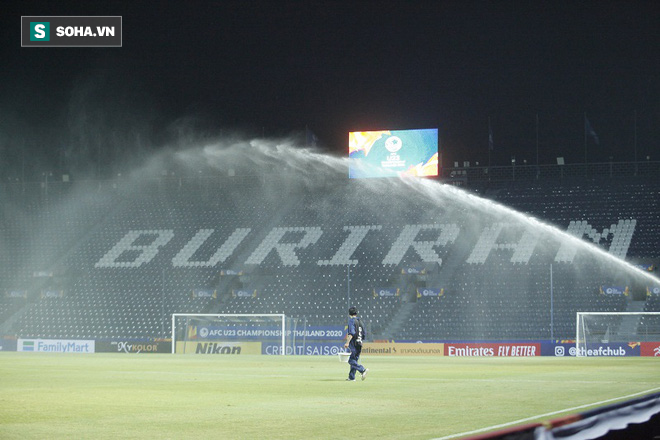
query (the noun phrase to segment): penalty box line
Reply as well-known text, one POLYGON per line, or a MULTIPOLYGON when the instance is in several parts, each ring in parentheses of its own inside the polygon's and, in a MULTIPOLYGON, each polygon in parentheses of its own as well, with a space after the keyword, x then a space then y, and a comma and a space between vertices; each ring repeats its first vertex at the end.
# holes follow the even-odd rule
POLYGON ((557 411, 555 411, 518 420, 475 430, 451 435, 433 439, 431 440, 446 440, 474 434, 477 434, 492 430, 508 427, 514 425, 532 421, 541 418, 549 417, 563 413, 569 412, 594 406, 601 405, 624 399, 635 397, 645 394, 660 390, 660 387, 650 389, 625 396, 617 397, 597 402, 582 405, 557 411))

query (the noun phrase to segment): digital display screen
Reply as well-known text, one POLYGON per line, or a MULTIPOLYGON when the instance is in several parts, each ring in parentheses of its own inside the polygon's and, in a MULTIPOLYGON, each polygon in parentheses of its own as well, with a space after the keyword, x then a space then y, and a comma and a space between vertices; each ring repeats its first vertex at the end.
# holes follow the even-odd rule
POLYGON ((349 132, 349 178, 358 178, 392 177, 405 175, 414 176, 438 176, 438 129, 412 129, 410 130, 389 130, 354 132, 349 132))

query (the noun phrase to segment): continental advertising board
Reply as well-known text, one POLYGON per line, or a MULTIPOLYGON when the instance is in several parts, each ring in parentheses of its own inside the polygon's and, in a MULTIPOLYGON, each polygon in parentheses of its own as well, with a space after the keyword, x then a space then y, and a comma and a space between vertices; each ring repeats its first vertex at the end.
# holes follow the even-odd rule
POLYGON ((385 342, 368 342, 363 345, 362 355, 395 356, 444 356, 444 343, 407 343, 385 342))

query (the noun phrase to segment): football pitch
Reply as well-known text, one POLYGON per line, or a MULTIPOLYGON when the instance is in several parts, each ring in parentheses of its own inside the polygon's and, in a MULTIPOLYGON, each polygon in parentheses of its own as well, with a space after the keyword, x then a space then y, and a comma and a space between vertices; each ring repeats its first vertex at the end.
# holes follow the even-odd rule
POLYGON ((178 355, 154 354, 99 354, 89 355, 0 352, 0 439, 114 439, 141 438, 175 439, 196 438, 238 439, 354 438, 407 439, 456 438, 520 424, 547 420, 660 390, 660 360, 652 358, 480 358, 363 356, 362 363, 371 369, 365 381, 347 382, 348 365, 333 357, 178 355))

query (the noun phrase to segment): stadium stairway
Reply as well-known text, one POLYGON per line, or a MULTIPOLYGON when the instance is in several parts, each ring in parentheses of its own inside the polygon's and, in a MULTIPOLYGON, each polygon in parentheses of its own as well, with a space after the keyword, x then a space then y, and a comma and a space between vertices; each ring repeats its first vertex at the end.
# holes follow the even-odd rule
POLYGON ((41 271, 56 275, 48 277, 33 277, 25 287, 28 293, 27 298, 22 306, 14 309, 13 313, 6 317, 0 324, 0 335, 15 335, 17 327, 29 310, 37 307, 42 300, 36 292, 40 292, 49 288, 69 290, 72 276, 67 268, 60 263, 65 260, 82 248, 103 226, 106 220, 114 210, 123 209, 128 204, 127 200, 114 196, 110 196, 110 202, 102 203, 100 196, 96 205, 87 210, 92 214, 81 215, 82 220, 77 224, 76 233, 70 236, 58 237, 57 240, 62 240, 62 252, 51 255, 47 252, 43 252, 42 267, 36 267, 41 271))
POLYGON ((381 338, 384 339, 390 340, 394 339, 394 335, 399 334, 404 323, 408 321, 413 313, 415 309, 415 303, 405 302, 401 302, 391 321, 382 333, 381 338))
MULTIPOLYGON (((639 315, 632 315, 628 316, 623 316, 619 328, 619 334, 624 335, 631 335, 635 334, 640 322, 641 316, 639 315)), ((626 312, 643 312, 645 305, 645 301, 639 301, 629 300, 626 308, 626 312)))
MULTIPOLYGON (((450 258, 443 259, 442 263, 437 266, 438 270, 427 274, 426 286, 433 288, 441 288, 449 290, 450 286, 454 285, 454 291, 456 284, 455 277, 458 276, 458 269, 464 265, 471 251, 470 247, 461 247, 454 249, 450 258)), ((403 303, 401 309, 396 313, 383 335, 383 339, 390 340, 400 336, 404 327, 411 328, 418 328, 419 322, 414 322, 415 320, 419 321, 420 308, 426 307, 420 302, 403 303)), ((404 339, 407 339, 409 332, 404 332, 404 339)))

